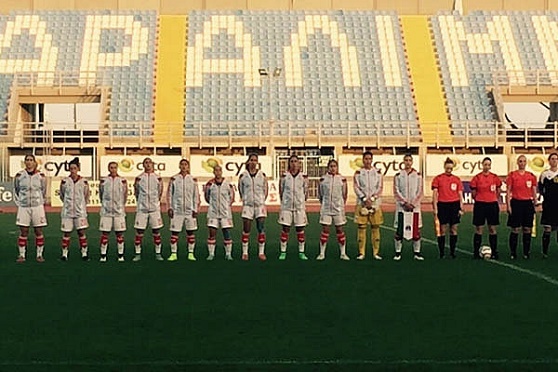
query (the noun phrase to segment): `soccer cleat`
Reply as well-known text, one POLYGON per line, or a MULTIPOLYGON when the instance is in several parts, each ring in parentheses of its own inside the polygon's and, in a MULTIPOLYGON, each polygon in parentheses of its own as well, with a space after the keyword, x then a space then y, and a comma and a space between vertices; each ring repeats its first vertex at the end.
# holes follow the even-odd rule
POLYGON ((107 262, 107 258, 105 255, 104 257, 100 257, 99 261, 102 262, 107 262))
POLYGON ((118 258, 118 262, 124 262, 125 261, 125 257, 123 256, 119 256, 118 258))
POLYGON ((308 260, 308 258, 305 254, 304 252, 299 252, 299 259, 300 259, 304 261, 308 260))
POLYGON ((214 256, 215 255, 212 254, 208 255, 208 256, 206 260, 208 261, 212 261, 214 260, 214 256))
POLYGON ((267 259, 266 255, 264 254, 259 254, 258 257, 260 261, 266 261, 267 259))
POLYGON ((248 261, 249 259, 249 258, 248 254, 242 254, 242 260, 244 261, 248 261))
POLYGON ((155 259, 158 261, 164 261, 164 260, 163 256, 159 253, 155 254, 155 259))
POLYGON ((178 259, 178 257, 176 253, 171 253, 171 254, 167 259, 167 261, 177 261, 178 259))
POLYGON ((279 260, 286 260, 286 256, 287 256, 286 252, 281 252, 279 258, 279 260))
POLYGON ((357 260, 361 260, 361 261, 365 259, 365 256, 363 254, 359 254, 356 258, 357 260))
POLYGON ((542 257, 543 259, 547 259, 548 258, 548 254, 542 253, 542 257))
POLYGON ((36 261, 39 263, 43 263, 45 262, 45 258, 44 260, 43 256, 38 256, 37 258, 36 256, 36 261))
POLYGON ((319 254, 316 258, 316 260, 321 261, 325 259, 325 255, 321 254, 319 254))
POLYGON ((81 257, 84 262, 90 261, 90 259, 88 255, 85 255, 81 257))
POLYGON ((137 262, 141 261, 141 254, 135 254, 132 260, 133 262, 137 262))
POLYGON ((382 257, 378 255, 374 255, 374 259, 377 260, 382 260, 382 257))
POLYGON ((234 260, 233 259, 232 255, 229 254, 225 256, 225 260, 230 261, 234 260))
POLYGON ((189 252, 187 258, 190 261, 196 261, 196 258, 193 252, 189 252))
POLYGON ((16 260, 17 263, 24 263, 26 260, 24 256, 18 256, 18 258, 16 260))
POLYGON ((350 261, 350 258, 345 254, 341 254, 340 257, 341 260, 346 261, 350 261))
POLYGON ((527 260, 530 258, 530 255, 528 254, 524 254, 523 257, 526 261, 527 260))
POLYGON ((424 258, 420 252, 414 254, 414 259, 418 261, 424 261, 424 258))
POLYGON ((393 260, 398 261, 399 261, 403 258, 402 257, 401 253, 396 253, 393 258, 393 260))
POLYGON ((68 261, 68 257, 66 256, 61 256, 60 258, 60 262, 61 261, 65 262, 68 261))
POLYGON ((510 255, 510 259, 513 260, 517 259, 516 258, 516 255, 512 255, 514 254, 510 255))
POLYGON ((457 257, 455 253, 450 253, 450 258, 452 259, 456 259, 457 257))

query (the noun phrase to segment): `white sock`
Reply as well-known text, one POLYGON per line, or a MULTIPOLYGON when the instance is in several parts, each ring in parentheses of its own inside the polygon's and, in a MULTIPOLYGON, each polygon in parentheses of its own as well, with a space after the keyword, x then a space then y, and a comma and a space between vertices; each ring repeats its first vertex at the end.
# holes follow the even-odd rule
POLYGON ((21 257, 25 257, 26 251, 26 246, 18 246, 19 254, 21 257))
POLYGON ((195 247, 195 243, 188 243, 188 252, 190 253, 194 253, 195 247))
POLYGON ((419 240, 415 241, 413 241, 413 249, 414 253, 420 253, 421 249, 421 241, 419 240))
POLYGON ((215 254, 215 249, 216 245, 214 244, 208 244, 208 251, 210 256, 214 256, 215 254))
POLYGON ((87 247, 83 247, 82 249, 81 247, 81 253, 82 257, 84 257, 88 255, 88 249, 87 247))
POLYGON ((280 248, 281 252, 286 252, 287 250, 287 242, 282 242, 281 240, 280 244, 280 248))
POLYGON ((320 255, 325 256, 326 249, 327 245, 327 243, 324 243, 320 242, 320 255))
POLYGON ((171 243, 170 248, 171 246, 171 253, 176 254, 178 249, 178 244, 176 243, 171 243))
POLYGON ((395 252, 397 253, 401 253, 402 249, 402 244, 403 246, 402 240, 394 240, 395 248, 395 252))
POLYGON ((162 248, 161 244, 157 244, 156 246, 155 244, 155 253, 157 254, 161 254, 162 248))
POLYGON ((242 246, 242 252, 243 256, 245 254, 247 255, 248 254, 249 244, 248 242, 244 243, 243 241, 242 246))
POLYGON ((37 257, 42 257, 43 255, 44 250, 44 246, 37 246, 36 248, 37 252, 36 252, 37 257))
POLYGON ((298 245, 299 253, 303 253, 305 250, 305 242, 299 242, 298 245))
POLYGON ((105 255, 107 254, 108 246, 107 244, 101 244, 100 249, 100 251, 101 255, 105 255))
POLYGON ((119 255, 123 255, 124 253, 124 243, 118 243, 117 246, 118 253, 119 255))
POLYGON ((340 254, 342 255, 346 255, 346 243, 342 244, 339 245, 340 249, 340 254))
POLYGON ((142 251, 141 245, 135 245, 135 254, 137 255, 141 254, 141 249, 142 251))
POLYGON ((265 254, 265 243, 258 243, 259 254, 261 255, 265 254))
POLYGON ((63 248, 62 251, 62 256, 66 258, 68 257, 68 255, 69 249, 67 248, 63 248))
POLYGON ((225 244, 225 252, 227 256, 231 256, 232 252, 232 245, 230 242, 229 244, 225 244))

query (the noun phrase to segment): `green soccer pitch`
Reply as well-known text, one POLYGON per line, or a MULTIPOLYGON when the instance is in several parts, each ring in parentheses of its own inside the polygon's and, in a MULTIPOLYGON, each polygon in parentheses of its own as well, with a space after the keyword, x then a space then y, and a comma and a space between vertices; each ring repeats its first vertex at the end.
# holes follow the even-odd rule
MULTIPOLYGON (((467 213, 460 226, 458 259, 438 259, 430 213, 424 213, 423 250, 426 261, 420 262, 412 260, 410 243, 405 245, 401 262, 393 261, 393 214, 386 214, 386 226, 382 230, 382 261, 356 260, 356 229, 352 222, 347 225, 349 263, 340 261, 334 234, 330 237, 326 261, 314 261, 318 251, 319 227, 317 214, 311 214, 307 235, 307 252, 311 260, 305 262, 298 260, 295 236, 291 234, 287 261, 278 261, 279 231, 275 213, 266 220, 268 262, 257 261, 255 234, 252 238, 250 262, 240 261, 240 218, 235 219, 233 262, 224 262, 221 236, 218 241, 216 261, 206 262, 206 228, 202 227, 198 233, 195 262, 186 261, 184 237, 180 241, 179 262, 157 262, 154 258, 150 232, 145 235, 142 262, 133 263, 133 216, 129 215, 126 239, 126 262, 116 262, 115 241, 111 236, 108 263, 98 263, 98 216, 91 213, 88 235, 91 261, 82 263, 74 234, 68 263, 59 261, 60 247, 59 214, 50 214, 46 231, 46 263, 34 262, 34 248, 28 250, 28 261, 23 264, 15 264, 17 231, 13 214, 0 214, 2 248, 0 252, 0 295, 2 316, 0 320, 0 370, 35 371, 88 370, 101 371, 258 370, 461 370, 558 369, 558 349, 556 341, 558 326, 558 251, 554 235, 549 258, 543 261, 540 254, 540 236, 534 240, 531 260, 510 261, 507 246, 507 229, 502 225, 499 230, 500 262, 473 261, 470 256, 472 236, 471 215, 467 213)), ((164 257, 169 256, 168 231, 163 229, 164 257)), ((205 216, 200 216, 200 227, 205 221, 205 216)))

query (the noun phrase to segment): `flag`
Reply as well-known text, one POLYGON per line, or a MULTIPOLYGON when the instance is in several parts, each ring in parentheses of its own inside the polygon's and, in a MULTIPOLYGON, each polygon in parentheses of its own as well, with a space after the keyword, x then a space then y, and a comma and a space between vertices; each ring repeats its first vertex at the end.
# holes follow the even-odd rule
POLYGON ((398 216, 397 235, 407 240, 416 239, 420 238, 419 223, 419 212, 399 212, 398 216))

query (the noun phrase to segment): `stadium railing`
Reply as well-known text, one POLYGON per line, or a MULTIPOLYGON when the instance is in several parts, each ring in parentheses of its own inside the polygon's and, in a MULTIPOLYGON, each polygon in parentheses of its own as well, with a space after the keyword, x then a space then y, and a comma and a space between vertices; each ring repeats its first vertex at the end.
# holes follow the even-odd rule
MULTIPOLYGON (((249 146, 262 147, 336 146, 377 148, 394 147, 470 147, 483 146, 498 147, 509 145, 518 147, 545 146, 558 147, 558 123, 541 123, 535 126, 517 125, 520 129, 510 128, 505 124, 497 122, 461 122, 459 134, 453 133, 450 142, 443 140, 441 135, 443 124, 435 126, 434 141, 430 143, 423 142, 424 130, 420 135, 408 125, 406 129, 399 129, 395 134, 392 123, 380 122, 359 122, 329 123, 259 122, 247 127, 247 123, 217 122, 190 123, 189 128, 182 137, 173 136, 170 130, 167 135, 158 131, 156 142, 152 133, 153 122, 100 122, 97 130, 94 125, 48 123, 7 123, 7 133, 0 137, 0 145, 12 147, 93 147, 98 144, 108 147, 175 147, 186 146, 203 148, 216 146, 221 147, 249 146)), ((397 122, 398 128, 404 126, 397 122)))

